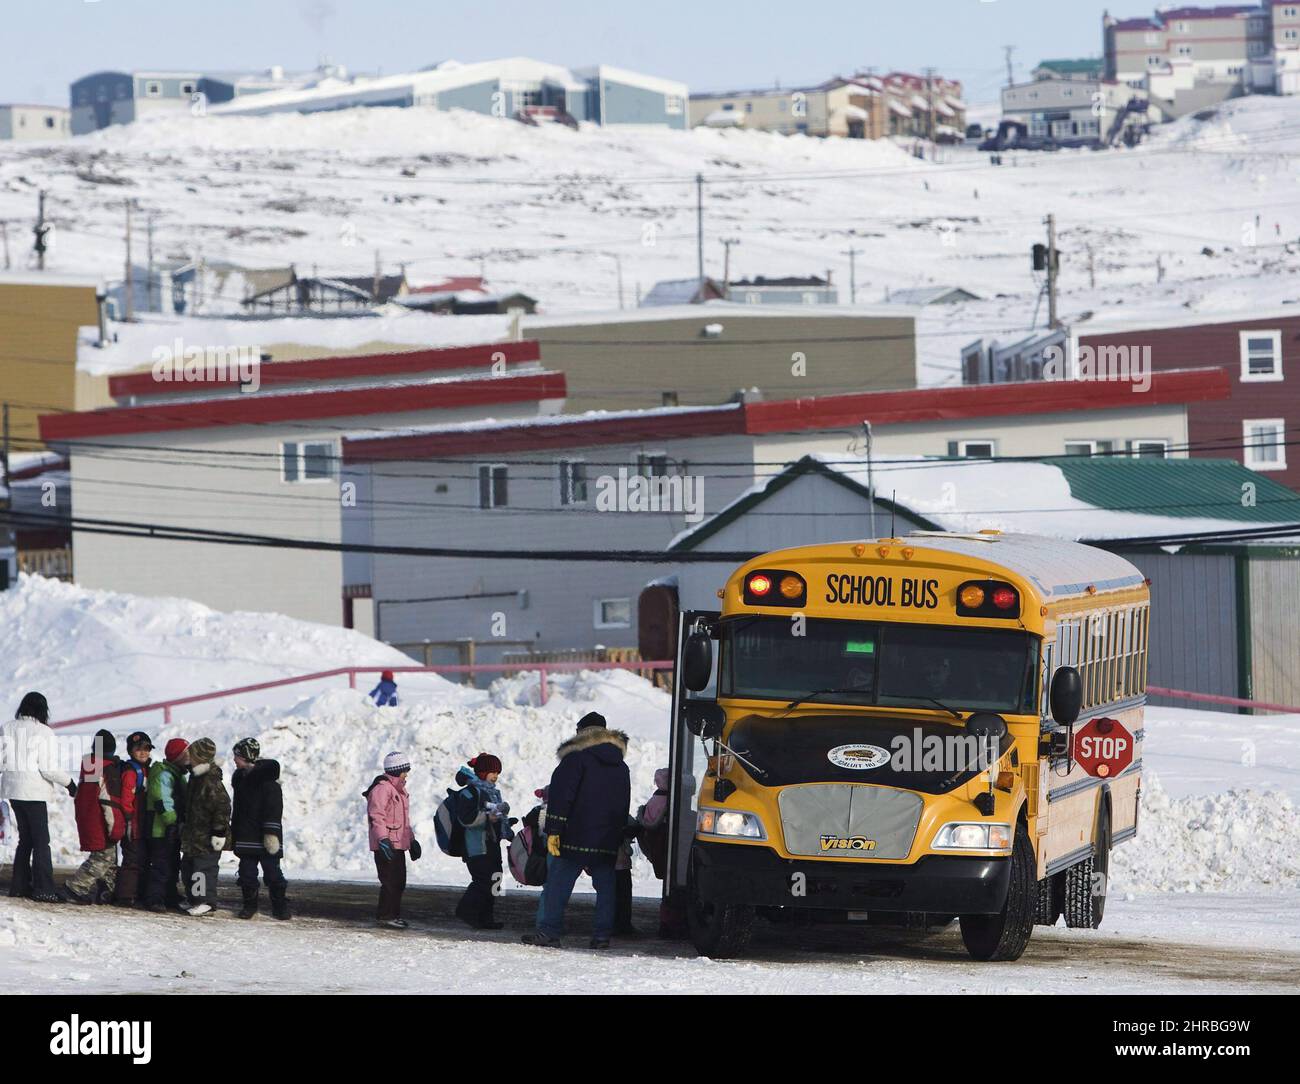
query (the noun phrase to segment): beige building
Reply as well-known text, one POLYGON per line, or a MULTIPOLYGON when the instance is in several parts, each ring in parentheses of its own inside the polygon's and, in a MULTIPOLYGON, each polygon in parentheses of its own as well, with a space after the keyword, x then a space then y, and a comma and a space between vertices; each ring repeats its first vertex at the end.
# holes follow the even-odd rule
POLYGON ((10 434, 17 450, 33 450, 38 444, 37 415, 85 406, 89 386, 77 371, 79 328, 97 323, 99 283, 94 279, 43 272, 16 273, 0 272, 0 399, 9 404, 10 434))
POLYGON ((665 405, 710 405, 729 402, 742 393, 769 399, 787 399, 856 391, 900 389, 916 387, 915 316, 910 309, 889 306, 844 308, 831 305, 781 306, 714 302, 702 305, 675 305, 580 317, 525 317, 519 331, 524 339, 538 341, 545 366, 565 373, 571 393, 565 411, 644 408, 665 405))
POLYGON ((0 141, 42 141, 64 139, 70 136, 70 110, 65 107, 22 104, 0 104, 0 141))
POLYGON ((690 126, 732 127, 825 137, 878 139, 891 136, 931 138, 950 141, 963 136, 966 122, 960 83, 935 76, 919 76, 897 71, 888 75, 859 74, 849 78, 837 77, 814 86, 693 94, 689 103, 690 126))

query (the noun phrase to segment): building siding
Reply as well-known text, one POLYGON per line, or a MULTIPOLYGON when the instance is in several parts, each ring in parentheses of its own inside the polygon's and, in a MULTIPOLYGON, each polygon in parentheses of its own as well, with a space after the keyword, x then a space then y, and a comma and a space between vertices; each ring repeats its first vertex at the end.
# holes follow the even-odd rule
POLYGON ((1296 666, 1300 657, 1300 611, 1296 608, 1300 595, 1300 561, 1293 557, 1259 557, 1251 556, 1248 576, 1252 623, 1250 641, 1251 663, 1251 698, 1273 703, 1300 705, 1300 669, 1296 666))

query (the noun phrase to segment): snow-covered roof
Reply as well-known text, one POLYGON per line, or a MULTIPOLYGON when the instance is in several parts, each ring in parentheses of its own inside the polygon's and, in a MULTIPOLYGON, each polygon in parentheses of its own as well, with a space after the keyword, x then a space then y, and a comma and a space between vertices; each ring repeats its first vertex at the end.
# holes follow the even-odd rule
POLYGON ((890 110, 901 116, 907 117, 911 117, 913 114, 911 109, 903 103, 895 99, 891 98, 888 103, 890 110))

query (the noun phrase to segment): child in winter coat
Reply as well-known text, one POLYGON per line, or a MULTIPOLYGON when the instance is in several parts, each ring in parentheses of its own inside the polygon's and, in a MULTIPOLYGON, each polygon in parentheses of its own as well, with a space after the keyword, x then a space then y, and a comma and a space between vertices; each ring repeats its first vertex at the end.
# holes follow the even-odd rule
POLYGON ((183 738, 172 738, 164 746, 164 759, 151 765, 149 772, 148 795, 148 883, 142 905, 151 911, 181 910, 178 886, 181 820, 185 809, 186 773, 189 765, 188 744, 183 738))
POLYGON ((231 801, 223 781, 222 769, 216 761, 216 744, 211 738, 202 738, 189 745, 191 779, 186 790, 185 816, 181 831, 182 871, 188 903, 185 909, 192 917, 208 916, 216 909, 219 860, 230 834, 231 801))
POLYGON ((501 878, 501 841, 514 839, 513 822, 508 816, 510 809, 497 786, 502 767, 500 759, 492 754, 480 753, 457 772, 455 782, 463 788, 456 796, 455 814, 463 829, 465 842, 463 859, 472 878, 456 908, 455 914, 472 928, 493 930, 503 928, 504 924, 494 919, 494 902, 501 878))
POLYGON ((380 681, 368 695, 377 706, 398 706, 397 688, 392 671, 382 671, 380 681))
POLYGON ((258 874, 259 867, 271 898, 273 917, 285 921, 291 917, 287 899, 287 882, 281 868, 283 838, 282 817, 283 799, 279 782, 280 766, 276 760, 261 759, 259 742, 254 738, 245 738, 234 744, 233 753, 236 770, 232 777, 233 803, 231 821, 234 850, 239 859, 238 883, 244 900, 239 918, 250 919, 256 915, 259 895, 258 874))
POLYGON ((29 897, 39 903, 60 903, 61 898, 56 891, 50 851, 47 802, 64 791, 75 797, 76 785, 60 763, 58 742, 49 728, 49 710, 46 698, 38 692, 29 692, 24 697, 13 719, 0 724, 0 798, 9 801, 17 828, 18 840, 13 863, 13 874, 9 893, 11 897, 29 897))
POLYGON ((378 920, 380 925, 405 930, 409 924, 401 918, 401 899, 406 883, 406 855, 408 851, 414 861, 421 855, 420 843, 414 838, 411 828, 406 780, 411 767, 409 758, 395 750, 384 758, 384 774, 377 776, 363 794, 367 801, 370 849, 374 854, 380 885, 378 920))
MULTIPOLYGON (((91 751, 83 758, 74 807, 81 849, 89 853, 79 869, 64 883, 64 896, 72 903, 105 903, 111 897, 117 876, 117 844, 125 832, 125 819, 134 811, 125 807, 121 794, 120 766, 115 758, 116 747, 114 735, 102 729, 94 737, 91 751)), ((135 793, 132 789, 128 800, 133 803, 135 793)))
POLYGON ((133 906, 140 891, 142 877, 147 874, 147 842, 148 836, 147 793, 152 747, 150 737, 145 732, 134 732, 126 739, 127 758, 119 761, 123 806, 127 808, 126 791, 132 791, 130 812, 127 816, 121 844, 122 857, 113 898, 113 905, 128 907, 133 906))

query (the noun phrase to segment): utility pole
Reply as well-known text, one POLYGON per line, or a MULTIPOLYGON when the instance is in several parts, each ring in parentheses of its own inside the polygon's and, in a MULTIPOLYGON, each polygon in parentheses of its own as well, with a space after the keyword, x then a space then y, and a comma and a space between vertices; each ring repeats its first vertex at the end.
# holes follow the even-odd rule
MULTIPOLYGON (((154 257, 153 239, 155 215, 151 211, 147 216, 146 224, 147 240, 147 262, 146 297, 145 310, 149 312, 155 311, 153 307, 154 257)), ((161 310, 161 293, 160 291, 159 308, 161 310)))
POLYGON ((125 202, 126 222, 125 245, 125 322, 131 322, 134 316, 133 274, 132 259, 132 201, 128 198, 125 202))
POLYGON ((45 253, 47 249, 46 238, 50 228, 45 219, 45 200, 46 194, 45 190, 41 190, 38 195, 38 217, 33 231, 35 236, 33 248, 36 254, 38 270, 45 270, 45 253))
POLYGON ((696 179, 697 197, 697 273, 700 286, 704 281, 703 212, 703 178, 702 173, 697 173, 696 179))
POLYGON ((732 246, 740 244, 740 240, 733 238, 724 238, 721 242, 724 247, 724 267, 723 286, 724 300, 729 292, 730 278, 730 252, 732 246))
POLYGON ((381 273, 381 257, 380 250, 376 249, 374 254, 375 258, 374 269, 372 284, 372 300, 377 303, 379 301, 381 273))
POLYGON ((1005 55, 1006 68, 1007 74, 1007 86, 1014 86, 1013 62, 1012 58, 1015 46, 1009 45, 1003 47, 1005 55))
POLYGON ((1056 230, 1054 214, 1050 214, 1045 218, 1048 232, 1047 256, 1048 319, 1050 328, 1055 329, 1059 327, 1057 316, 1057 282, 1059 270, 1059 259, 1056 243, 1056 230))
POLYGON ((1088 268, 1090 288, 1095 288, 1096 283, 1095 270, 1095 252, 1093 247, 1090 243, 1087 248, 1088 256, 1088 268))
POLYGON ((934 94, 934 82, 935 68, 928 67, 923 70, 926 80, 927 102, 927 128, 929 141, 933 142, 935 137, 934 94))
POLYGON ((858 249, 851 244, 849 249, 841 254, 849 256, 850 268, 850 302, 855 304, 856 296, 856 274, 855 269, 856 259, 856 255, 863 251, 858 249))

